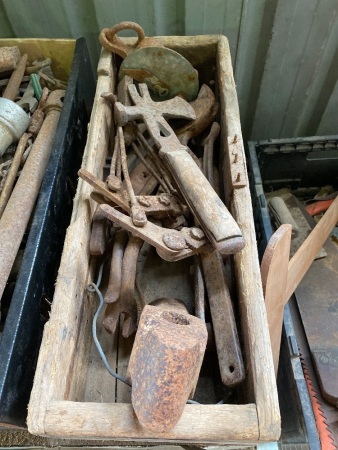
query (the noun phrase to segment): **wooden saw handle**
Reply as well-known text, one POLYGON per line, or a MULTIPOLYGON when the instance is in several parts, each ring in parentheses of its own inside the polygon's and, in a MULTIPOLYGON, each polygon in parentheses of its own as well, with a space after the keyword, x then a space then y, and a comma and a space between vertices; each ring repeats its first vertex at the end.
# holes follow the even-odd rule
POLYGON ((240 229, 236 222, 227 209, 191 156, 187 151, 181 149, 172 151, 162 151, 162 159, 174 178, 188 205, 196 217, 201 227, 216 250, 223 254, 233 254, 241 250, 244 246, 245 242, 240 229))

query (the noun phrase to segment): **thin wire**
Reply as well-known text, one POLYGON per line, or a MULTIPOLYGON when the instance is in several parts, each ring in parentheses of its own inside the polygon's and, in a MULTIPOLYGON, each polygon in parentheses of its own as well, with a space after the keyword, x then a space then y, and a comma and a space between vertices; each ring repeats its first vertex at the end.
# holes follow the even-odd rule
POLYGON ((107 370, 113 377, 126 384, 130 387, 130 383, 124 378, 112 370, 104 352, 98 339, 97 334, 97 320, 101 312, 104 305, 104 299, 102 294, 99 288, 102 278, 104 262, 103 262, 100 267, 98 276, 97 283, 92 282, 86 289, 90 292, 94 292, 98 295, 99 301, 99 306, 93 318, 92 329, 92 333, 95 344, 101 358, 107 370))

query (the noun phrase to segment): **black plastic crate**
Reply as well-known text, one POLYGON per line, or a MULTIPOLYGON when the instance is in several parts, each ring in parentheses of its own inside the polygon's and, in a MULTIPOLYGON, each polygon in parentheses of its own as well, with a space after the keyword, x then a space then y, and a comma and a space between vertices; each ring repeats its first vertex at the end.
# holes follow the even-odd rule
POLYGON ((53 297, 54 287, 62 251, 65 234, 70 221, 73 200, 77 183, 77 172, 81 164, 87 133, 87 127, 95 91, 95 81, 90 62, 85 38, 77 40, 71 69, 62 110, 53 143, 50 160, 44 177, 27 240, 22 263, 6 319, 0 343, 0 425, 25 427, 28 403, 44 325, 48 317, 48 303, 53 297))
MULTIPOLYGON (((276 140, 254 141, 248 142, 247 155, 247 160, 255 223, 258 251, 261 259, 268 241, 273 233, 273 229, 267 207, 265 192, 287 187, 292 190, 300 191, 304 188, 317 188, 324 184, 338 185, 338 136, 332 136, 276 140)), ((291 312, 296 308, 294 295, 285 307, 284 314, 283 335, 279 368, 277 381, 282 419, 282 434, 280 442, 282 446, 305 444, 312 449, 317 449, 321 448, 310 398, 303 372, 298 348, 297 335, 301 328, 295 321, 300 319, 291 312)))

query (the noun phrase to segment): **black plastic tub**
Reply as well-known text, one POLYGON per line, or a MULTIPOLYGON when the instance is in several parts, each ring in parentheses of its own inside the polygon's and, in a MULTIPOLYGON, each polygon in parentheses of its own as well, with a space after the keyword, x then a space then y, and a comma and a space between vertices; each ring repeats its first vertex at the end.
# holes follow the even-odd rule
MULTIPOLYGON (((319 186, 325 184, 338 185, 338 136, 316 137, 276 140, 254 141, 248 142, 247 159, 259 255, 261 259, 267 243, 273 233, 273 229, 268 212, 265 192, 286 187, 294 190, 319 186)), ((297 339, 298 332, 304 331, 299 323, 299 316, 292 313, 297 306, 293 295, 284 310, 283 336, 277 382, 282 420, 282 435, 279 444, 288 448, 298 448, 300 444, 314 450, 321 448, 310 398, 303 372, 297 339)))
POLYGON ((87 127, 95 91, 95 79, 91 68, 85 38, 77 40, 63 107, 54 139, 50 160, 42 184, 25 247, 23 259, 5 322, 0 344, 0 426, 25 427, 28 403, 44 325, 48 317, 48 304, 53 298, 54 287, 62 251, 65 234, 70 221, 73 199, 76 190, 77 172, 80 166, 86 141, 87 127))

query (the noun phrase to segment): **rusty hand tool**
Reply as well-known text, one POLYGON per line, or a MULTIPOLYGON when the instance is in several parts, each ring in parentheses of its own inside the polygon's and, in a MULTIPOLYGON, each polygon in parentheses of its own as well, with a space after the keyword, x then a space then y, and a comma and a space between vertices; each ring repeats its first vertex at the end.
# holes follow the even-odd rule
POLYGON ((171 128, 166 121, 164 117, 189 118, 196 118, 192 107, 182 99, 176 98, 162 102, 152 102, 146 85, 139 84, 139 88, 142 95, 139 95, 134 85, 128 85, 129 93, 135 105, 126 107, 117 101, 114 106, 115 118, 119 125, 124 125, 131 120, 143 119, 153 140, 159 149, 159 154, 172 175, 188 205, 197 218, 206 235, 215 248, 224 254, 235 253, 243 248, 245 244, 242 234, 237 224, 211 186, 197 165, 179 141, 171 128))
POLYGON ((201 368, 207 340, 207 330, 204 322, 197 318, 188 314, 184 306, 172 299, 163 299, 159 302, 155 302, 156 306, 148 305, 143 309, 130 358, 128 369, 128 378, 131 382, 132 388, 132 404, 136 415, 140 423, 144 428, 157 432, 166 432, 173 428, 180 418, 190 394, 194 387, 201 368))
POLYGON ((0 156, 4 153, 11 143, 19 140, 29 125, 29 118, 22 108, 14 103, 16 97, 23 77, 27 61, 27 54, 24 54, 21 58, 16 68, 12 74, 6 88, 0 101, 0 156))
POLYGON ((58 123, 64 95, 66 91, 60 90, 51 93, 45 105, 44 110, 46 117, 19 178, 14 188, 0 221, 0 298, 2 296, 9 274, 26 228, 37 197, 40 189, 41 184, 48 162, 55 131, 58 123))
POLYGON ((99 206, 100 210, 107 218, 155 247, 159 256, 168 261, 177 261, 201 252, 210 252, 212 248, 209 242, 205 237, 204 233, 201 229, 196 227, 188 228, 183 228, 179 231, 160 227, 149 221, 145 226, 141 228, 134 225, 130 217, 120 212, 107 204, 103 204, 99 206))
POLYGON ((120 151, 121 157, 121 165, 125 184, 130 203, 130 216, 135 226, 142 227, 146 225, 147 221, 147 217, 144 210, 143 206, 137 201, 130 178, 127 163, 127 158, 124 139, 123 130, 121 126, 117 126, 117 134, 119 142, 120 151))
POLYGON ((122 265, 124 252, 126 244, 128 240, 128 235, 127 231, 123 229, 120 229, 115 232, 110 269, 108 286, 105 295, 104 299, 105 303, 112 303, 118 300, 120 293, 121 289, 122 271, 122 265))
POLYGON ((132 142, 132 146, 135 153, 136 154, 143 165, 149 172, 152 176, 161 186, 165 192, 170 192, 170 190, 165 182, 158 174, 156 170, 152 165, 149 160, 148 158, 148 160, 145 158, 140 150, 134 142, 132 142))
POLYGON ((36 73, 37 73, 42 69, 48 67, 50 67, 52 64, 52 59, 50 58, 46 58, 44 59, 36 60, 32 62, 29 66, 26 67, 25 73, 29 75, 36 73))
POLYGON ((50 91, 46 88, 45 87, 42 91, 39 103, 37 108, 34 112, 30 119, 30 123, 28 129, 28 131, 35 139, 38 134, 40 130, 45 117, 45 114, 44 110, 47 99, 50 93, 50 91))
POLYGON ((215 142, 220 132, 220 125, 216 122, 214 122, 211 127, 210 131, 203 143, 203 149, 204 147, 203 156, 203 170, 206 177, 209 181, 213 188, 215 184, 214 175, 214 164, 213 166, 214 148, 215 142))
POLYGON ((139 253, 143 244, 143 240, 135 236, 131 236, 128 242, 124 252, 122 264, 120 294, 117 300, 107 305, 103 323, 104 328, 110 333, 115 333, 120 314, 124 313, 124 321, 122 330, 122 334, 126 339, 135 332, 137 327, 138 317, 141 311, 137 301, 135 290, 135 281, 136 277, 137 261, 139 253))
MULTIPOLYGON (((146 215, 150 215, 155 218, 160 218, 169 216, 176 217, 181 215, 184 208, 177 198, 170 194, 164 194, 160 196, 136 196, 136 200, 143 206, 146 215)), ((105 183, 94 176, 84 168, 82 168, 78 171, 78 175, 92 186, 101 196, 96 195, 95 200, 101 203, 109 203, 121 207, 125 212, 129 213, 130 207, 124 196, 120 193, 116 192, 112 192, 108 190, 105 183)))
POLYGON ((90 254, 94 256, 98 256, 103 255, 106 249, 107 242, 108 238, 108 226, 106 217, 101 214, 98 210, 96 210, 93 217, 92 222, 92 227, 90 237, 90 241, 89 246, 90 250, 90 254))
POLYGON ((107 50, 120 55, 124 60, 121 65, 119 73, 119 80, 127 75, 132 77, 140 83, 146 83, 152 92, 155 100, 162 100, 175 97, 176 95, 180 95, 190 101, 197 97, 198 89, 198 74, 187 59, 177 52, 171 49, 166 48, 155 38, 146 38, 143 29, 137 23, 131 22, 122 22, 109 29, 106 28, 101 31, 99 38, 101 45, 107 50), (127 45, 117 37, 117 32, 130 28, 138 33, 138 39, 135 45, 127 45))
POLYGON ((120 190, 122 185, 121 176, 121 161, 120 142, 118 133, 115 138, 113 155, 112 156, 110 167, 110 172, 106 180, 107 185, 110 190, 115 192, 120 190))
POLYGON ((102 47, 111 52, 115 53, 124 58, 140 45, 143 46, 151 45, 162 46, 157 43, 157 38, 146 38, 144 32, 143 28, 138 24, 134 22, 129 21, 125 21, 118 24, 111 28, 103 28, 99 36, 99 41, 102 47), (128 45, 123 42, 117 35, 118 31, 129 29, 136 31, 138 35, 138 41, 133 45, 128 45))
MULTIPOLYGON (((225 273, 223 261, 220 253, 216 251, 210 254, 201 255, 202 268, 208 297, 218 358, 221 377, 222 382, 227 386, 233 386, 243 381, 245 374, 241 350, 238 335, 234 313, 230 293, 225 278, 225 273)), ((213 169, 213 162, 214 144, 220 130, 220 126, 215 122, 212 126, 209 134, 204 142, 203 167, 207 178, 212 185, 214 184, 213 169)))
POLYGON ((196 254, 194 257, 194 285, 195 307, 195 316, 199 318, 205 322, 205 288, 202 271, 201 262, 199 257, 196 254))
POLYGON ((33 114, 36 109, 38 105, 38 101, 36 97, 35 98, 35 94, 32 82, 30 81, 23 95, 20 100, 16 101, 16 104, 26 111, 27 113, 32 114, 33 114))
POLYGON ((152 172, 148 168, 147 156, 144 160, 145 160, 145 165, 139 157, 140 161, 136 166, 130 175, 135 194, 138 195, 151 195, 155 190, 158 185, 158 180, 154 177, 152 172))
POLYGON ((203 132, 213 121, 218 111, 219 106, 212 91, 207 85, 203 84, 196 99, 190 103, 194 110, 196 115, 196 118, 180 128, 174 130, 181 144, 187 146, 189 140, 203 132))
POLYGON ((154 166, 155 171, 158 172, 159 176, 162 181, 161 185, 163 186, 164 190, 178 196, 179 194, 173 185, 173 179, 155 150, 149 143, 145 138, 139 129, 136 132, 137 136, 137 140, 141 147, 146 151, 149 156, 151 161, 154 166))
MULTIPOLYGON (((172 187, 172 182, 159 157, 155 151, 142 134, 146 129, 145 124, 137 124, 134 122, 129 122, 124 129, 124 134, 129 145, 131 144, 135 153, 147 168, 163 187, 164 191, 177 195, 176 189, 172 187), (141 148, 143 148, 147 153, 148 160, 143 155, 141 149, 136 146, 135 140, 137 140, 141 148)), ((131 106, 131 100, 128 89, 128 86, 133 84, 132 78, 126 75, 118 85, 118 94, 117 99, 126 106, 131 106)), ((100 95, 114 105, 116 101, 116 95, 107 92, 100 95)), ((122 183, 126 188, 126 182, 122 183)))
POLYGON ((233 386, 243 381, 245 374, 242 356, 230 293, 226 284, 222 256, 216 251, 210 254, 201 254, 202 267, 207 290, 214 333, 221 376, 223 384, 227 386, 233 386))

